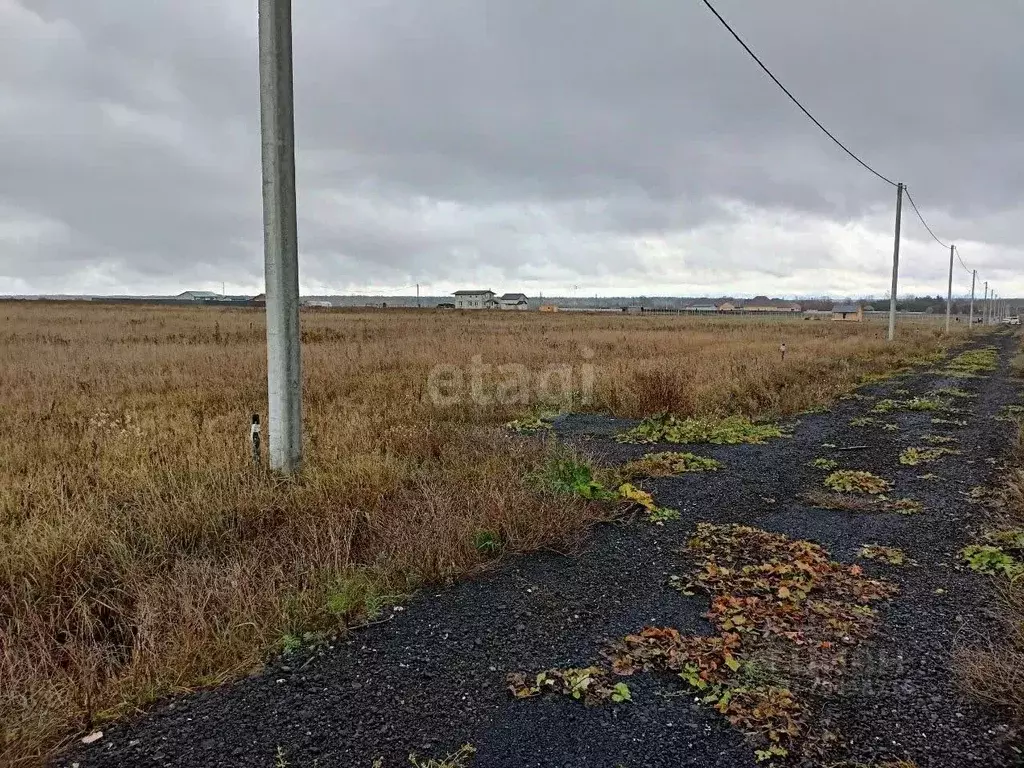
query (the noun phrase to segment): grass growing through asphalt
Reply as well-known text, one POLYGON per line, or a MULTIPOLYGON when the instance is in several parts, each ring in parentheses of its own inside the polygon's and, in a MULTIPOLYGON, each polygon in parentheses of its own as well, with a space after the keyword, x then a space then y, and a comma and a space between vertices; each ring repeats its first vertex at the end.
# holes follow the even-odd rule
POLYGON ((83 727, 134 710, 168 693, 243 676, 274 652, 365 623, 377 602, 343 599, 346 579, 371 583, 379 596, 406 594, 424 582, 444 582, 481 566, 499 551, 519 552, 578 539, 580 531, 609 513, 580 495, 554 493, 532 481, 552 460, 550 447, 510 434, 503 424, 565 409, 586 409, 635 418, 668 410, 683 418, 736 412, 750 419, 784 418, 830 402, 864 374, 883 374, 950 343, 934 328, 910 325, 894 345, 858 324, 564 314, 375 310, 302 312, 306 467, 289 483, 252 467, 245 438, 252 413, 266 411, 265 325, 262 310, 27 302, 2 305, 0 429, 0 764, 29 764, 83 727), (463 384, 449 405, 433 401, 427 381, 437 365, 459 365, 463 384), (565 364, 575 372, 564 398, 549 392, 565 364), (508 380, 525 370, 532 385, 509 397, 508 380), (580 396, 588 364, 593 365, 593 389, 588 403, 580 396), (783 329, 790 349, 784 362, 776 352, 783 329), (477 354, 487 366, 476 379, 470 365, 477 354))

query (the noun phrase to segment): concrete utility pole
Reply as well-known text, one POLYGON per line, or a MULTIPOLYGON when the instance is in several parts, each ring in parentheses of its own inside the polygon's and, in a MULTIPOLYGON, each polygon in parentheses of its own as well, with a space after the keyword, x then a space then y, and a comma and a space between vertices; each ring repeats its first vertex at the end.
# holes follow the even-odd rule
POLYGON ((896 318, 896 306, 898 283, 898 269, 902 204, 904 185, 898 182, 897 189, 897 197, 894 244, 889 323, 887 340, 894 341, 896 318))
POLYGON ((969 314, 969 328, 973 330, 973 319, 975 295, 976 270, 972 270, 972 277, 971 294, 969 314))
POLYGON ((988 320, 987 318, 988 314, 988 283, 989 282, 985 281, 984 286, 984 294, 982 310, 982 324, 987 326, 988 320))
POLYGON ((269 456, 271 469, 291 475, 300 468, 302 459, 301 363, 294 143, 291 0, 259 0, 259 47, 267 336, 269 412, 269 456))
POLYGON ((947 299, 946 320, 945 331, 948 335, 950 329, 952 294, 952 284, 953 268, 954 252, 955 246, 950 244, 950 258, 948 280, 947 299))

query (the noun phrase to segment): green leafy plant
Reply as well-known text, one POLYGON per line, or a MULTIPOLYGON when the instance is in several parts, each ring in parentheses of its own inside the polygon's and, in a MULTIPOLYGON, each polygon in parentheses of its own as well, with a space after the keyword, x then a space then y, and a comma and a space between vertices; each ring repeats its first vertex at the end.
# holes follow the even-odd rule
POLYGON ((824 485, 831 490, 838 492, 876 494, 881 494, 891 489, 891 483, 884 479, 867 471, 849 470, 837 470, 828 475, 824 480, 824 485))
POLYGON ((809 463, 809 466, 816 468, 830 471, 836 469, 839 465, 837 461, 825 458, 817 458, 809 463))
POLYGON ((858 427, 866 427, 873 426, 878 424, 878 420, 869 416, 853 417, 849 423, 851 426, 858 427))
POLYGON ((696 455, 692 453, 670 452, 647 454, 638 460, 630 462, 623 466, 622 471, 626 477, 643 476, 655 477, 670 476, 693 472, 716 471, 722 468, 723 464, 715 459, 696 455))
POLYGON ((570 455, 559 455, 548 463, 540 479, 542 485, 554 492, 573 495, 592 500, 615 500, 617 497, 615 493, 609 490, 601 483, 595 479, 593 467, 578 458, 570 455))
POLYGON ((628 483, 624 483, 619 487, 617 492, 620 499, 629 503, 635 504, 645 509, 647 513, 649 522, 660 524, 665 522, 679 519, 679 512, 675 510, 657 506, 650 493, 642 490, 628 483))
POLYGON ((881 427, 884 431, 899 431, 900 427, 894 423, 883 423, 881 427))
POLYGON ((897 411, 940 411, 949 410, 948 404, 937 398, 915 397, 907 400, 886 399, 878 401, 872 409, 873 413, 889 413, 897 411))
POLYGON ((488 556, 494 556, 501 552, 503 547, 503 543, 499 535, 495 532, 483 530, 477 532, 474 536, 474 547, 481 553, 488 556))
POLYGON ((899 457, 899 463, 908 466, 915 466, 925 463, 933 462, 947 455, 954 455, 959 453, 958 451, 945 447, 920 448, 916 447, 908 447, 902 451, 899 457))
POLYGON ((974 544, 966 547, 961 551, 961 556, 972 570, 982 573, 1003 575, 1012 578, 1019 576, 1024 570, 1024 565, 1000 546, 974 544))
POLYGON ((632 443, 664 443, 761 444, 771 439, 789 436, 780 425, 768 423, 756 423, 743 416, 737 415, 720 418, 705 417, 680 419, 667 413, 643 419, 640 425, 616 437, 619 442, 632 443))
POLYGON ((582 668, 549 669, 541 672, 532 677, 521 673, 511 673, 507 678, 509 689, 515 698, 529 698, 546 693, 557 693, 569 696, 588 705, 592 705, 605 702, 620 703, 632 701, 631 692, 627 685, 621 682, 611 683, 608 670, 598 666, 582 668))

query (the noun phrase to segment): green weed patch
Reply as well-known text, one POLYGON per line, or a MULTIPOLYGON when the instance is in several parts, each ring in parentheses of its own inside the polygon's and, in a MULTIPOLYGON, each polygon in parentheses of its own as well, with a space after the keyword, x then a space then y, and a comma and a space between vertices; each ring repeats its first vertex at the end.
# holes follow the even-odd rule
POLYGON ((897 411, 912 411, 916 412, 927 411, 945 411, 950 409, 947 403, 938 398, 916 397, 904 400, 886 399, 878 401, 872 409, 872 413, 889 413, 897 411))
POLYGON ((881 494, 891 489, 891 483, 884 479, 867 471, 849 470, 838 470, 828 475, 824 480, 824 485, 832 491, 850 493, 881 494))
POLYGON ((954 455, 960 452, 947 447, 940 447, 927 448, 909 447, 903 450, 899 457, 899 464, 909 466, 916 466, 925 463, 931 463, 947 455, 954 455))
POLYGON ((780 425, 769 423, 756 423, 743 416, 738 415, 721 418, 708 417, 679 419, 675 416, 663 414, 645 419, 636 427, 616 437, 619 442, 630 443, 682 443, 697 444, 701 443, 722 444, 762 444, 771 439, 786 437, 787 433, 780 425))
POLYGON ((998 366, 998 351, 996 347, 991 346, 980 349, 968 350, 951 359, 940 372, 954 377, 969 378, 997 370, 998 366))
POLYGON ((649 492, 643 490, 630 483, 613 481, 614 488, 609 488, 602 482, 595 478, 594 471, 589 465, 571 456, 557 458, 550 462, 543 475, 539 478, 542 485, 553 492, 573 495, 589 500, 624 504, 627 507, 639 507, 646 511, 648 521, 659 524, 680 518, 678 511, 658 506, 649 492))
POLYGON ((712 471, 716 471, 722 468, 723 464, 712 458, 699 456, 692 453, 672 452, 662 452, 644 455, 641 459, 629 462, 622 467, 622 473, 628 478, 639 476, 658 477, 673 476, 686 473, 712 471))
POLYGON ((1006 405, 1001 408, 995 418, 995 420, 999 421, 1018 422, 1024 419, 1024 406, 1020 405, 1006 405))
POLYGON ((823 458, 816 458, 808 464, 812 467, 829 471, 837 469, 839 466, 838 462, 831 459, 823 458))

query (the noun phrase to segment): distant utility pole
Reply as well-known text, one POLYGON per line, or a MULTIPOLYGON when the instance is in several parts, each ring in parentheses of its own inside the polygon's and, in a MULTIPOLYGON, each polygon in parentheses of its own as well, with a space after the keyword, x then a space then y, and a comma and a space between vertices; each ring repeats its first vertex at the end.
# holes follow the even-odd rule
POLYGON ((269 413, 269 456, 271 468, 290 475, 300 468, 302 459, 301 364, 297 230, 295 178, 292 53, 292 21, 291 0, 259 0, 258 9, 262 158, 269 413))
POLYGON ((972 277, 971 294, 969 314, 969 328, 973 330, 973 319, 975 295, 976 270, 972 270, 972 277))
POLYGON ((950 258, 948 278, 947 301, 945 331, 947 335, 950 330, 951 311, 952 303, 952 284, 953 270, 954 252, 955 246, 950 244, 950 258))
POLYGON ((987 326, 988 320, 988 283, 989 282, 985 281, 984 286, 984 296, 982 310, 982 324, 987 326))
POLYGON ((902 201, 904 186, 901 182, 897 184, 897 197, 894 244, 890 307, 888 334, 888 341, 894 341, 896 320, 896 307, 898 284, 898 268, 899 256, 902 201))
POLYGON ((418 309, 421 305, 420 304, 420 287, 418 283, 416 285, 416 291, 417 305, 418 309))

